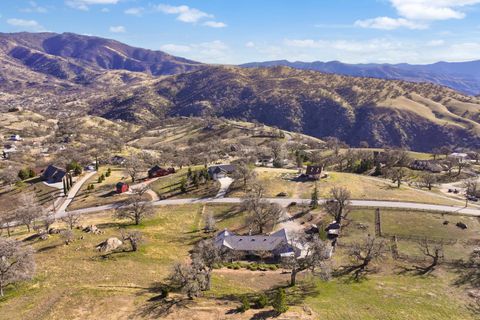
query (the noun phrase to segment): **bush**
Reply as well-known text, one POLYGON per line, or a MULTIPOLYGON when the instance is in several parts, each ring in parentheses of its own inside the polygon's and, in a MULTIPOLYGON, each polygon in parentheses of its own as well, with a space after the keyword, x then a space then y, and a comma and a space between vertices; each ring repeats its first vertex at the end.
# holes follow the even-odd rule
POLYGON ((111 170, 109 167, 105 175, 107 177, 109 177, 111 174, 111 170))
POLYGON ((242 296, 240 299, 241 305, 239 308, 240 313, 241 312, 244 312, 250 309, 250 303, 247 297, 246 296, 242 296))
POLYGON ((165 286, 161 288, 161 298, 167 298, 169 294, 170 290, 168 287, 165 286))
POLYGON ((25 180, 29 178, 29 173, 28 169, 22 169, 20 170, 19 170, 18 174, 18 178, 21 180, 25 180))
POLYGON ((285 313, 288 309, 288 307, 286 301, 286 294, 284 289, 282 288, 278 290, 273 301, 272 306, 276 312, 281 313, 285 313))
POLYGON ((256 308, 261 309, 265 308, 268 304, 269 303, 268 298, 265 294, 262 293, 258 298, 256 302, 256 308))
POLYGON ((75 175, 79 175, 81 174, 83 170, 81 165, 77 162, 75 161, 71 161, 66 167, 67 171, 73 171, 75 175))

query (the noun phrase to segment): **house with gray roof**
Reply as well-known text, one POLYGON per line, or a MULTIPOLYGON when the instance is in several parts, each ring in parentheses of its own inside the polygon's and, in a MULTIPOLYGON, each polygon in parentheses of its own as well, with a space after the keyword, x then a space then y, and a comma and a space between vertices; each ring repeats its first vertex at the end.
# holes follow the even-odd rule
POLYGON ((225 177, 229 174, 231 174, 235 171, 235 167, 234 165, 226 164, 222 164, 218 165, 212 166, 208 168, 208 173, 213 180, 217 180, 221 178, 225 177))
POLYGON ((289 241, 288 235, 285 229, 282 229, 269 235, 237 235, 226 229, 216 236, 215 240, 215 244, 218 248, 222 248, 247 255, 254 255, 267 252, 272 254, 273 258, 281 258, 291 256, 293 255, 298 256, 301 254, 301 250, 292 246, 289 241))
POLYGON ((44 171, 42 177, 47 183, 55 183, 62 182, 62 181, 66 174, 65 170, 60 168, 53 165, 49 165, 44 171))

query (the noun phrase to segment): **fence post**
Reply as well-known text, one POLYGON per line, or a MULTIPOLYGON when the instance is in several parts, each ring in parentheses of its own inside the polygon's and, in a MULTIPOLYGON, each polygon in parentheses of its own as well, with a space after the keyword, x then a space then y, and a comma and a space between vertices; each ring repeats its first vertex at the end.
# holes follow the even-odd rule
POLYGON ((392 238, 391 250, 393 259, 396 260, 399 258, 398 246, 397 242, 397 238, 398 237, 394 236, 392 238))
POLYGON ((377 208, 375 211, 375 233, 376 237, 382 237, 381 222, 380 208, 377 208))

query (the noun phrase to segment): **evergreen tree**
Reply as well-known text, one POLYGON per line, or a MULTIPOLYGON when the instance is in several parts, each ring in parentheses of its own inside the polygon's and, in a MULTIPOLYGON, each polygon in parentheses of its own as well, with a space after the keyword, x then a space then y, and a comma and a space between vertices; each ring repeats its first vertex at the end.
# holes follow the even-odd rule
POLYGON ((63 185, 63 190, 65 195, 67 195, 67 187, 65 179, 62 179, 63 185))
POLYGON ((312 209, 314 209, 318 208, 319 202, 319 198, 317 184, 315 183, 314 189, 311 195, 311 200, 310 205, 312 209))
POLYGON ((185 193, 187 190, 187 182, 185 178, 183 178, 180 183, 180 189, 182 193, 185 193))
POLYGON ((272 306, 276 312, 281 313, 285 313, 288 309, 288 307, 286 303, 286 294, 284 289, 282 288, 280 288, 277 292, 273 301, 272 306))
POLYGON ((189 166, 187 173, 187 178, 189 178, 190 179, 192 175, 192 170, 189 166))

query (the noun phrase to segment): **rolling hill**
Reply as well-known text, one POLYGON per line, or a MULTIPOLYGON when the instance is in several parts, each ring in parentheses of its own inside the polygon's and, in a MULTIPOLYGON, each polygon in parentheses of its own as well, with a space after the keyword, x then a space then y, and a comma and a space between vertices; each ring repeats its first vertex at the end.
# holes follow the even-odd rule
POLYGON ((302 62, 298 61, 292 62, 285 60, 277 60, 279 61, 256 62, 240 65, 243 67, 262 67, 285 66, 305 70, 311 70, 352 76, 371 77, 383 79, 392 79, 419 82, 429 82, 449 87, 456 90, 469 95, 478 95, 480 92, 480 60, 468 62, 440 62, 426 65, 396 64, 348 64, 336 61, 324 62, 317 61, 313 62, 302 62))
POLYGON ((0 33, 0 41, 3 59, 13 58, 29 69, 64 80, 71 80, 78 83, 85 83, 91 81, 91 78, 105 70, 123 70, 135 72, 140 72, 155 76, 176 74, 197 69, 201 64, 193 61, 172 56, 164 52, 135 48, 116 41, 97 37, 65 33, 61 34, 47 33, 18 33, 10 34, 0 33))
MULTIPOLYGON (((75 116, 95 115, 110 119, 146 124, 174 116, 215 116, 257 122, 321 138, 335 136, 355 147, 365 140, 372 147, 404 147, 419 151, 426 151, 445 145, 474 148, 480 147, 480 99, 432 83, 345 76, 329 73, 285 67, 257 68, 206 65, 173 56, 160 52, 134 48, 112 40, 72 34, 32 33, 0 34, 0 111, 20 107, 33 111, 54 119, 75 116)), ((444 73, 451 72, 450 66, 444 66, 444 73)))
POLYGON ((416 83, 344 76, 299 70, 285 67, 247 69, 238 67, 217 66, 204 68, 194 72, 182 74, 131 86, 122 94, 108 98, 92 108, 91 113, 109 118, 143 122, 160 117, 177 116, 217 116, 259 122, 291 131, 301 132, 319 138, 335 136, 352 145, 359 145, 362 140, 375 147, 398 146, 423 151, 444 145, 471 147, 480 147, 480 99, 462 95, 450 89, 428 83, 416 83))

